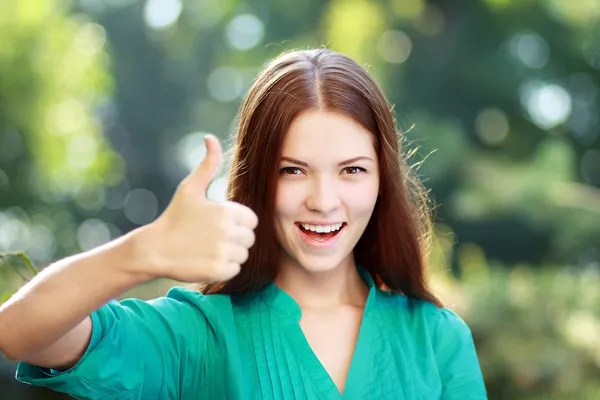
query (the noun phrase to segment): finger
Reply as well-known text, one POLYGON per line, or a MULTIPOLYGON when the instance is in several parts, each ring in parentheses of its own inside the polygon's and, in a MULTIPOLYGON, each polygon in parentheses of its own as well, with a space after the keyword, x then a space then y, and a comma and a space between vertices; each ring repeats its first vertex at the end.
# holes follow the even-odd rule
POLYGON ((209 134, 204 137, 206 149, 206 153, 205 157, 191 173, 186 177, 185 181, 194 188, 195 191, 205 196, 207 188, 216 175, 222 159, 222 150, 220 142, 217 137, 211 134, 209 134))
POLYGON ((239 273, 241 269, 241 265, 237 263, 232 262, 228 262, 227 264, 220 268, 216 275, 213 277, 212 282, 220 282, 228 280, 235 276, 239 273))
POLYGON ((235 276, 240 272, 241 268, 241 264, 235 263, 228 263, 226 267, 226 272, 228 280, 229 279, 235 276))
POLYGON ((230 239, 233 244, 241 246, 246 248, 250 248, 255 242, 255 234, 253 230, 249 228, 242 226, 236 226, 231 230, 231 234, 230 239))
POLYGON ((259 222, 258 217, 254 211, 248 207, 238 203, 234 203, 233 207, 235 208, 235 215, 234 222, 239 225, 246 227, 250 229, 255 229, 259 222))
POLYGON ((248 258, 249 254, 248 248, 242 246, 236 245, 232 245, 229 250, 228 257, 228 261, 234 263, 238 264, 242 264, 246 262, 248 258))

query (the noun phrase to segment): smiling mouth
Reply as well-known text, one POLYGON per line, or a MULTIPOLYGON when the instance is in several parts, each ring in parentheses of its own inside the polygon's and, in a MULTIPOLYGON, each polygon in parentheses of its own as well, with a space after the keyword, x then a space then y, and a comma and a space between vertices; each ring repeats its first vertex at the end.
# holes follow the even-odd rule
POLYGON ((340 228, 334 231, 328 232, 322 232, 320 233, 305 229, 300 223, 296 223, 296 225, 299 229, 302 234, 313 241, 318 242, 326 242, 331 239, 337 236, 348 225, 345 221, 340 228))

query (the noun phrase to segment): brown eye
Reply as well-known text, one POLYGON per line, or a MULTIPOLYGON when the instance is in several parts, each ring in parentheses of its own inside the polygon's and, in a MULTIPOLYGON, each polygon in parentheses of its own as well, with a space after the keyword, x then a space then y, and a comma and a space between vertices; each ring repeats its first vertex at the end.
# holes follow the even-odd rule
POLYGON ((366 172, 366 169, 365 169, 361 167, 353 166, 349 166, 351 167, 346 167, 344 170, 346 174, 353 175, 355 175, 361 172, 366 172))
POLYGON ((300 168, 294 167, 287 167, 280 169, 280 175, 298 175, 302 173, 302 171, 300 168))

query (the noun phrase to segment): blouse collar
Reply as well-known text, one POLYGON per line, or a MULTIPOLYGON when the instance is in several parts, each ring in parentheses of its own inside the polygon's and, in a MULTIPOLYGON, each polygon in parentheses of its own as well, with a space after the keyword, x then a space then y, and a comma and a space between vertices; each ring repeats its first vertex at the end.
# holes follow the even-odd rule
MULTIPOLYGON (((273 282, 270 282, 260 293, 260 297, 271 307, 275 309, 281 316, 289 318, 295 321, 300 321, 302 314, 301 308, 295 300, 286 292, 273 282)), ((370 304, 375 300, 377 288, 370 274, 363 268, 357 265, 357 271, 369 288, 369 292, 366 304, 370 304)))

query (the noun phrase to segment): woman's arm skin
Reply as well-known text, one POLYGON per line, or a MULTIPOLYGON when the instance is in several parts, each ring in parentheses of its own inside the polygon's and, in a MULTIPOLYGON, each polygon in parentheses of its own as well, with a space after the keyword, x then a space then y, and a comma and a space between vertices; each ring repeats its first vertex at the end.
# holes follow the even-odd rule
POLYGON ((252 210, 240 204, 231 202, 217 203, 207 200, 205 195, 208 185, 214 178, 221 160, 221 148, 216 136, 206 136, 207 155, 198 168, 182 181, 167 209, 153 222, 93 250, 63 259, 45 269, 0 307, 0 350, 8 359, 23 361, 46 368, 64 369, 74 365, 84 353, 90 340, 92 330, 91 313, 133 287, 159 277, 185 282, 210 282, 230 279, 237 274, 248 256, 248 250, 254 243, 254 229, 259 221, 252 210))
POLYGON ((153 278, 137 266, 132 243, 136 232, 94 250, 61 260, 45 269, 0 308, 0 349, 8 359, 24 361, 44 367, 55 368, 67 368, 75 364, 84 352, 90 340, 92 329, 90 313, 129 289, 153 278))

